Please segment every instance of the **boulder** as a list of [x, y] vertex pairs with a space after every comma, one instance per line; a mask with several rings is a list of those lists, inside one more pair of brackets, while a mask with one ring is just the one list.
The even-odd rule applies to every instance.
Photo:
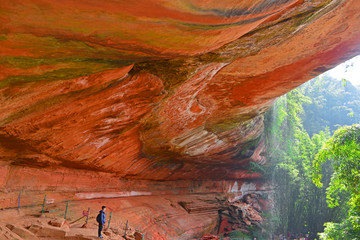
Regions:
[[143, 234], [139, 232], [136, 231], [134, 234], [134, 236], [135, 240], [144, 240], [142, 238]]
[[38, 238], [35, 234], [28, 230], [22, 227], [16, 226], [11, 224], [7, 224], [6, 227], [19, 236], [24, 239], [35, 240], [39, 239]]
[[47, 223], [50, 225], [55, 227], [59, 227], [59, 228], [63, 227], [66, 221], [66, 220], [62, 218], [58, 218], [56, 219], [51, 220]]
[[219, 240], [220, 238], [220, 237], [213, 235], [206, 233], [208, 234], [204, 234], [200, 240]]

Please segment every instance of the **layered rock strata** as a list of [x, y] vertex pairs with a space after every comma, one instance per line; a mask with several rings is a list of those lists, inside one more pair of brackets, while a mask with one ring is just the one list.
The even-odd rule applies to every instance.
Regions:
[[278, 97], [339, 63], [360, 53], [360, 3], [356, 0], [288, 0], [226, 1], [172, 0], [104, 1], [3, 0], [0, 4], [0, 182], [1, 191], [0, 208], [16, 207], [17, 196], [22, 190], [24, 204], [38, 203], [46, 192], [53, 194], [54, 202], [69, 199], [161, 195], [165, 194], [222, 193], [231, 199], [239, 199], [243, 194], [265, 190], [259, 174], [248, 170], [251, 161], [261, 165], [266, 163], [263, 118], [264, 113]]

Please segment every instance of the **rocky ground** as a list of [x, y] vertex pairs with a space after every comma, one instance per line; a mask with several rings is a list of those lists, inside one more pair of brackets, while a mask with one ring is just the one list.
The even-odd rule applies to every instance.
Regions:
[[[95, 224], [91, 224], [86, 228], [82, 228], [77, 224], [71, 224], [63, 219], [59, 218], [43, 217], [39, 217], [23, 216], [19, 215], [8, 220], [12, 223], [1, 222], [0, 227], [1, 234], [0, 239], [2, 240], [15, 239], [19, 240], [28, 239], [36, 240], [34, 239], [44, 239], [63, 240], [67, 239], [76, 240], [81, 240], [96, 239], [96, 232], [97, 232]], [[111, 228], [104, 233], [104, 239], [124, 239]]]
[[[84, 240], [97, 239], [97, 226], [94, 220], [88, 222], [88, 224], [84, 224], [85, 218], [79, 219], [82, 221], [70, 221], [63, 218], [59, 218], [52, 216], [42, 215], [44, 216], [30, 215], [24, 215], [21, 211], [20, 213], [16, 210], [2, 211], [2, 218], [7, 217], [7, 221], [2, 220], [0, 223], [0, 240], [26, 240], [24, 239], [35, 240], [47, 239], [56, 240]], [[124, 236], [125, 232], [125, 228], [123, 229], [116, 227], [105, 228], [103, 233], [104, 239], [113, 240], [121, 240], [125, 239], [130, 240], [142, 240], [142, 234], [129, 227], [125, 238]]]
[[[217, 210], [210, 212], [210, 207], [195, 213], [189, 213], [178, 203], [180, 200], [193, 203], [198, 205], [202, 202], [209, 201], [209, 199], [215, 199], [216, 195], [211, 194], [207, 195], [181, 195], [153, 196], [101, 199], [70, 201], [65, 222], [64, 218], [66, 206], [66, 201], [58, 202], [53, 202], [49, 194], [47, 197], [43, 215], [41, 217], [42, 203], [30, 206], [22, 206], [19, 212], [17, 208], [5, 209], [0, 209], [0, 222], [1, 232], [0, 240], [7, 239], [49, 239], [53, 240], [74, 239], [96, 239], [97, 235], [97, 229], [96, 216], [102, 205], [107, 205], [106, 218], [106, 228], [111, 215], [110, 227], [104, 232], [104, 239], [124, 239], [125, 231], [126, 227], [126, 239], [131, 240], [135, 239], [140, 240], [144, 233], [144, 240], [154, 239], [158, 240], [177, 239], [186, 240], [210, 231], [216, 227], [217, 217]], [[86, 228], [83, 227], [86, 219], [83, 215], [83, 211], [87, 211], [90, 207], [89, 219]]]
[[[95, 220], [98, 210], [103, 204], [107, 206], [106, 217], [107, 221], [103, 235], [104, 239], [119, 240], [145, 240], [152, 239], [156, 240], [177, 239], [198, 239], [203, 235], [202, 240], [209, 239], [217, 239], [218, 237], [207, 233], [222, 235], [234, 230], [245, 231], [248, 226], [259, 226], [263, 219], [260, 214], [268, 207], [259, 194], [247, 194], [242, 199], [232, 202], [218, 196], [200, 196], [189, 198], [183, 195], [175, 196], [167, 196], [165, 200], [156, 196], [144, 198], [140, 197], [124, 198], [102, 199], [79, 201], [71, 201], [65, 217], [66, 202], [54, 203], [49, 199], [45, 201], [44, 213], [41, 215], [42, 205], [28, 206], [20, 208], [2, 209], [0, 217], [0, 240], [11, 239], [23, 240], [28, 239], [77, 240], [97, 239], [97, 224]], [[151, 212], [151, 206], [155, 207], [155, 203], [162, 206], [169, 214], [165, 216], [158, 212]], [[82, 213], [90, 208], [88, 223], [86, 225], [86, 216]], [[212, 228], [205, 229], [209, 221], [213, 222]], [[186, 229], [181, 225], [191, 225], [192, 229]], [[177, 228], [177, 233], [170, 232]], [[167, 205], [172, 209], [172, 211], [168, 210]]]

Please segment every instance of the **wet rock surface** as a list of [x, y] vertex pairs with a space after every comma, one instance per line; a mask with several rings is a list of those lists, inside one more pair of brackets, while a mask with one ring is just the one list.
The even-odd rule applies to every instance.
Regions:
[[265, 212], [266, 206], [261, 206], [259, 201], [262, 197], [257, 194], [249, 194], [244, 196], [242, 200], [239, 200], [231, 203], [227, 203], [227, 207], [221, 210], [220, 215], [221, 221], [219, 225], [219, 233], [225, 233], [225, 235], [233, 231], [239, 231], [247, 233], [250, 226], [255, 227], [261, 228], [261, 224], [264, 220], [261, 214]]

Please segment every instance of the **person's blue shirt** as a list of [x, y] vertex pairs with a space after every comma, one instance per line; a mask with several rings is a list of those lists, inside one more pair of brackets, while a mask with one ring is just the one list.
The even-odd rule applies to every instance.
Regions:
[[101, 220], [101, 225], [105, 225], [105, 213], [102, 209], [100, 212]]

